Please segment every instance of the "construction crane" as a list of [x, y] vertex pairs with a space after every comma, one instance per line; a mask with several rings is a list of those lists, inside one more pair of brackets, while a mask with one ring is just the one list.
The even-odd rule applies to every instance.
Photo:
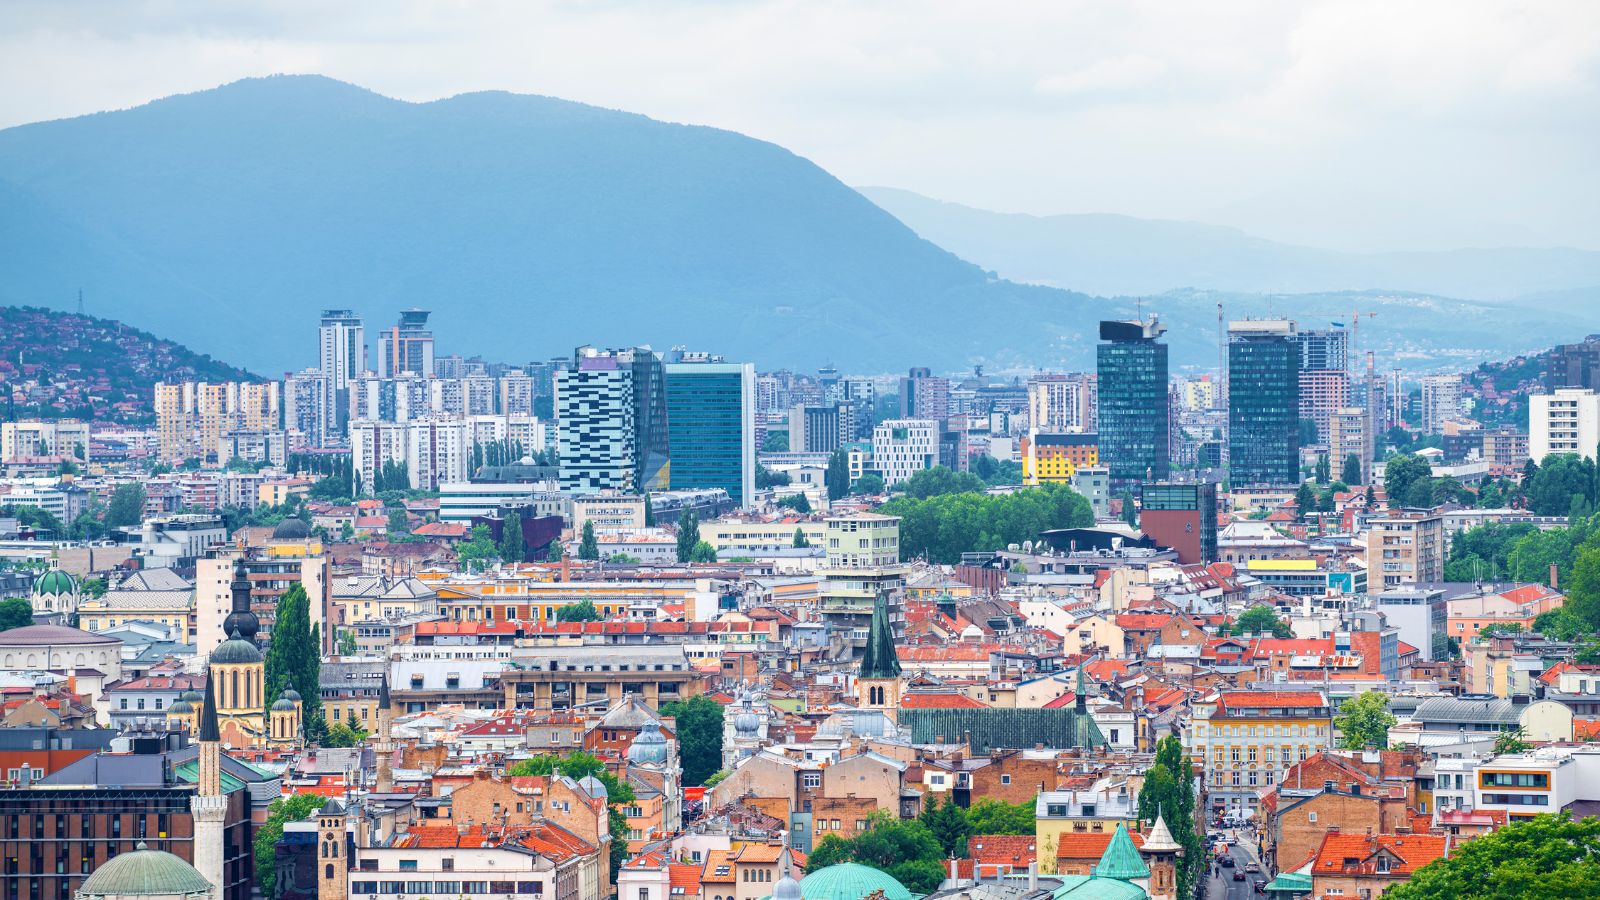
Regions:
[[1372, 319], [1379, 313], [1375, 311], [1362, 312], [1357, 308], [1353, 308], [1347, 312], [1310, 312], [1300, 314], [1304, 316], [1328, 317], [1337, 327], [1344, 327], [1345, 322], [1337, 321], [1334, 317], [1343, 318], [1348, 314], [1351, 331], [1351, 337], [1348, 357], [1354, 358], [1359, 354], [1359, 328], [1361, 317]]

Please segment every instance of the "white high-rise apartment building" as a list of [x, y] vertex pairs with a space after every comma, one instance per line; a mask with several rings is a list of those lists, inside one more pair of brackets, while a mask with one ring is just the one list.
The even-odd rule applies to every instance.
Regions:
[[318, 368], [327, 382], [322, 412], [325, 437], [338, 435], [348, 420], [349, 410], [349, 393], [351, 382], [368, 369], [363, 320], [351, 310], [324, 310], [319, 324], [319, 357]]
[[1444, 422], [1459, 415], [1462, 386], [1461, 377], [1457, 375], [1425, 376], [1421, 383], [1421, 423], [1424, 434], [1442, 434]]
[[887, 485], [895, 485], [908, 479], [916, 472], [933, 466], [938, 462], [939, 439], [939, 423], [929, 419], [895, 419], [884, 421], [876, 427], [873, 437], [873, 466], [880, 474]]
[[56, 420], [27, 420], [0, 424], [0, 462], [14, 462], [29, 458], [58, 456], [66, 458], [77, 457], [88, 462], [90, 442], [90, 427], [88, 423], [72, 419]]
[[1564, 388], [1549, 394], [1537, 394], [1530, 397], [1530, 411], [1529, 456], [1537, 463], [1550, 454], [1577, 454], [1589, 459], [1595, 459], [1597, 446], [1600, 442], [1600, 394], [1588, 389]]
[[309, 368], [286, 377], [284, 390], [285, 424], [289, 432], [289, 448], [293, 450], [324, 447], [329, 443], [330, 431], [329, 407], [327, 402], [328, 382], [324, 372], [316, 368]]
[[1086, 374], [1057, 375], [1040, 376], [1030, 379], [1027, 385], [1027, 398], [1030, 424], [1035, 431], [1049, 433], [1079, 433], [1093, 431], [1095, 426], [1095, 376]]

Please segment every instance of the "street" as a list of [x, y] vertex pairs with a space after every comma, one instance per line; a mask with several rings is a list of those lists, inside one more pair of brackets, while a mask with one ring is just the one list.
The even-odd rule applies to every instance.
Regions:
[[[1206, 900], [1253, 900], [1262, 896], [1254, 893], [1254, 883], [1259, 880], [1266, 880], [1266, 876], [1260, 873], [1245, 873], [1245, 866], [1257, 862], [1252, 847], [1244, 846], [1254, 841], [1251, 833], [1244, 829], [1225, 829], [1229, 844], [1229, 855], [1235, 863], [1233, 868], [1222, 867], [1213, 861], [1206, 883]], [[1235, 872], [1244, 873], [1246, 878], [1241, 881], [1232, 880]]]

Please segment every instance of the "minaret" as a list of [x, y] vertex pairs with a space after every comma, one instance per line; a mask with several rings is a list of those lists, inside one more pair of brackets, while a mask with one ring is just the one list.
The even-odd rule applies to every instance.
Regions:
[[318, 812], [317, 900], [345, 900], [348, 896], [348, 872], [346, 812], [340, 800], [332, 797]]
[[392, 738], [392, 712], [387, 673], [384, 673], [380, 685], [380, 691], [378, 700], [376, 740], [374, 744], [377, 772], [375, 789], [376, 793], [387, 793], [393, 791], [392, 756], [395, 748]]
[[226, 798], [222, 792], [220, 731], [218, 725], [214, 680], [208, 671], [203, 704], [200, 717], [197, 794], [190, 800], [194, 826], [194, 865], [197, 871], [217, 888], [217, 897], [222, 897], [226, 891], [224, 880], [224, 834]]
[[901, 670], [888, 617], [885, 600], [880, 596], [875, 600], [868, 638], [857, 679], [857, 699], [859, 708], [884, 710], [892, 713], [898, 708], [901, 692]]

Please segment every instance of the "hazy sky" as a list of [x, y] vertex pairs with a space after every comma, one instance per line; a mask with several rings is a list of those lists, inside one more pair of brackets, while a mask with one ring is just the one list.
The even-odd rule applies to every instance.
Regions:
[[484, 89], [547, 94], [679, 121], [724, 127], [780, 143], [855, 185], [884, 184], [991, 209], [1030, 212], [1110, 212], [1231, 224], [1266, 237], [1356, 249], [1401, 249], [1503, 244], [1562, 244], [1600, 250], [1600, 0], [1333, 0], [1249, 0], [954, 2], [663, 0], [448, 2], [285, 0], [257, 5], [197, 0], [0, 0], [0, 126], [123, 107], [248, 76], [282, 72], [321, 73], [413, 101]]

